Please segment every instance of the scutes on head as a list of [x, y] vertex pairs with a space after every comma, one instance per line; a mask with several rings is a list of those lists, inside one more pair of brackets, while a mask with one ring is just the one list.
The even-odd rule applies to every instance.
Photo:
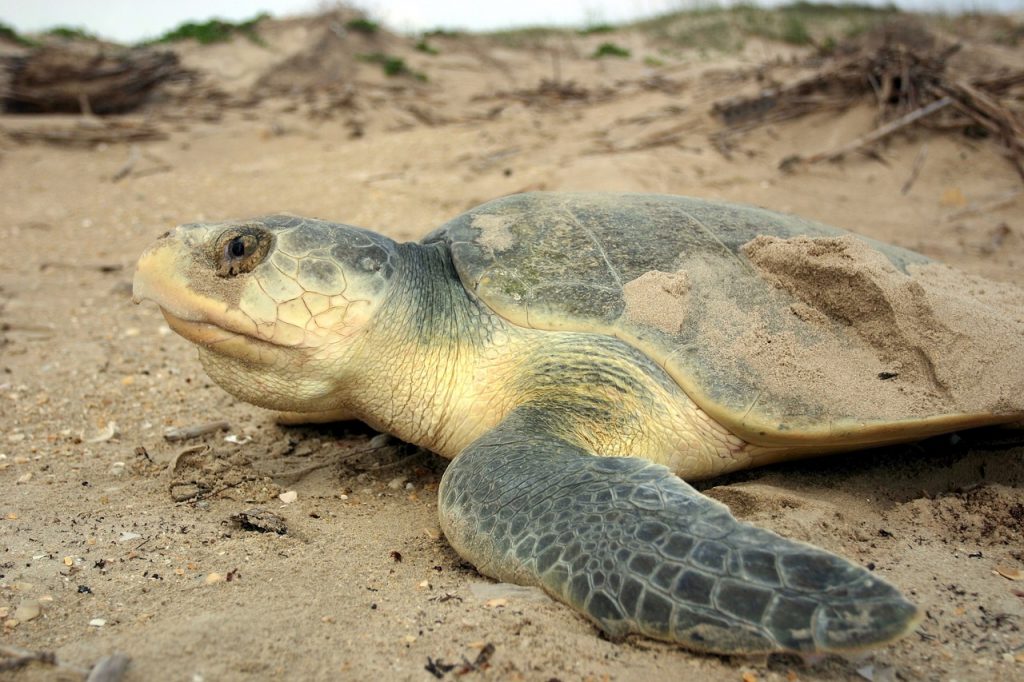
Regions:
[[172, 329], [198, 345], [203, 365], [215, 380], [238, 398], [275, 409], [304, 411], [331, 409], [333, 388], [343, 381], [344, 367], [361, 332], [365, 331], [385, 295], [394, 267], [394, 243], [380, 235], [352, 227], [292, 216], [268, 216], [244, 221], [183, 225], [166, 234], [140, 257], [134, 283], [134, 300], [151, 299], [159, 305]]

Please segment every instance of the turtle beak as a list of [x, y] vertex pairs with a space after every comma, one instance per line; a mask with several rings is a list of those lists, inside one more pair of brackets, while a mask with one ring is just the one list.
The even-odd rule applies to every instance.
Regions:
[[208, 317], [204, 314], [206, 307], [211, 307], [212, 302], [196, 295], [191, 289], [187, 280], [183, 274], [188, 261], [187, 246], [180, 237], [178, 230], [166, 234], [142, 253], [137, 264], [133, 280], [133, 302], [137, 304], [147, 300], [156, 303], [165, 314], [171, 314], [177, 318], [200, 321]]
[[175, 257], [165, 235], [155, 244], [146, 249], [139, 258], [133, 280], [133, 291], [132, 300], [136, 305], [145, 300], [152, 300], [159, 304], [159, 299], [155, 293], [160, 289], [156, 282], [165, 281], [173, 277]]
[[189, 270], [190, 257], [201, 237], [205, 237], [205, 231], [180, 227], [165, 233], [140, 255], [133, 280], [133, 302], [137, 304], [148, 299], [179, 317], [195, 320], [196, 296], [191, 292], [186, 274]]

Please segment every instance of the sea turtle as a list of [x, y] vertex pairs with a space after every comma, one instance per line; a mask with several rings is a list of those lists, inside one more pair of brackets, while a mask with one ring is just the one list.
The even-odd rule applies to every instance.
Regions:
[[[805, 220], [750, 207], [663, 195], [530, 193], [502, 198], [467, 211], [417, 243], [400, 243], [365, 229], [288, 215], [176, 227], [141, 255], [134, 283], [135, 300], [155, 300], [173, 330], [196, 344], [206, 372], [231, 394], [299, 421], [357, 419], [451, 459], [439, 486], [441, 528], [457, 552], [489, 577], [538, 587], [580, 611], [613, 638], [636, 632], [698, 650], [727, 653], [851, 651], [887, 643], [913, 630], [921, 612], [891, 584], [844, 558], [736, 520], [726, 507], [683, 482], [788, 458], [910, 440], [968, 427], [1020, 420], [1024, 412], [1020, 343], [1024, 315], [1005, 312], [1012, 295], [977, 301], [964, 292], [974, 280], [964, 275], [952, 288], [926, 257]], [[946, 376], [980, 336], [991, 361], [972, 376], [1003, 388], [983, 395], [962, 390]]]

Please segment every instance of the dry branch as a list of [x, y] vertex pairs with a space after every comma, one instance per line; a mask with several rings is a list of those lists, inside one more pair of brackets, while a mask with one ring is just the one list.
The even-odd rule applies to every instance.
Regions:
[[928, 154], [928, 147], [926, 143], [921, 148], [916, 156], [909, 176], [901, 188], [901, 194], [907, 195], [918, 178]]
[[143, 121], [84, 118], [73, 117], [64, 119], [52, 118], [44, 122], [40, 122], [29, 119], [17, 124], [0, 127], [0, 132], [17, 142], [26, 143], [40, 142], [73, 147], [91, 147], [101, 143], [118, 143], [165, 139], [167, 135], [151, 123]]
[[890, 135], [899, 130], [952, 104], [953, 100], [949, 97], [944, 97], [880, 127], [873, 131], [835, 149], [830, 151], [817, 153], [802, 160], [806, 163], [816, 163], [827, 160], [835, 160], [850, 152], [861, 149]]

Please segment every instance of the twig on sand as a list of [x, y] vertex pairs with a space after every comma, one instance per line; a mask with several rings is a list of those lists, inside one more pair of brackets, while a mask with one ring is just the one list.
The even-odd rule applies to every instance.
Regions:
[[226, 431], [230, 429], [230, 424], [226, 421], [222, 420], [208, 423], [179, 428], [170, 428], [165, 431], [164, 436], [165, 440], [172, 442], [188, 440], [205, 435], [222, 431]]
[[916, 156], [909, 176], [901, 188], [901, 194], [907, 195], [918, 178], [928, 154], [928, 146], [924, 143]]
[[110, 181], [115, 182], [115, 183], [128, 176], [134, 168], [140, 157], [138, 148], [136, 145], [132, 145], [129, 153], [129, 157], [125, 164], [115, 172]]
[[[111, 177], [111, 181], [115, 183], [131, 175], [138, 177], [172, 170], [173, 166], [163, 159], [147, 151], [140, 152], [137, 145], [132, 145], [129, 157], [125, 164]], [[154, 164], [148, 168], [144, 168], [136, 171], [135, 166], [143, 157]]]
[[850, 142], [830, 151], [820, 152], [800, 160], [804, 163], [809, 164], [835, 160], [850, 152], [861, 149], [890, 135], [921, 119], [937, 112], [953, 103], [953, 98], [946, 96], [911, 112], [882, 126], [867, 134], [859, 137]]
[[1018, 188], [1001, 194], [987, 201], [979, 203], [974, 202], [963, 208], [948, 214], [945, 219], [947, 221], [953, 221], [980, 213], [984, 213], [998, 209], [1011, 203], [1021, 195], [1024, 190]]

